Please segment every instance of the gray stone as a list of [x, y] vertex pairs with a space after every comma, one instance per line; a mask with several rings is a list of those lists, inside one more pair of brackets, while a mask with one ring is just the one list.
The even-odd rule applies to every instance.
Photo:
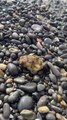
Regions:
[[21, 97], [21, 98], [18, 104], [18, 110], [20, 111], [24, 109], [31, 109], [33, 106], [33, 99], [29, 96], [26, 95], [26, 96]]
[[42, 25], [34, 24], [30, 27], [36, 32], [41, 32], [43, 28], [43, 26]]
[[10, 115], [10, 107], [8, 103], [4, 103], [3, 108], [3, 114], [4, 118], [8, 119]]

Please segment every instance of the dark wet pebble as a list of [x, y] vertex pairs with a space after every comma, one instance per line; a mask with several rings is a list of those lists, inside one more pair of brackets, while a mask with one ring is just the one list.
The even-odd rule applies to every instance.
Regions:
[[52, 44], [52, 40], [49, 38], [45, 38], [44, 41], [45, 44], [50, 45]]
[[11, 53], [10, 56], [10, 57], [12, 60], [16, 60], [17, 56], [15, 53]]
[[56, 120], [56, 119], [55, 115], [54, 115], [50, 113], [49, 112], [46, 116], [46, 120]]
[[0, 85], [0, 92], [5, 92], [6, 88], [6, 84], [2, 83]]
[[8, 100], [9, 103], [14, 103], [19, 100], [20, 95], [19, 91], [14, 91], [16, 92], [13, 92], [9, 95]]
[[0, 52], [0, 58], [3, 58], [4, 57], [4, 53], [2, 52]]
[[19, 88], [26, 92], [31, 93], [35, 92], [36, 90], [36, 86], [37, 88], [36, 83], [32, 82], [29, 82], [24, 85], [20, 85]]
[[63, 89], [66, 90], [67, 90], [67, 82], [62, 82], [62, 84], [61, 84]]
[[4, 103], [3, 108], [3, 114], [4, 118], [8, 119], [10, 115], [10, 107], [8, 103]]
[[32, 97], [31, 97], [27, 95], [22, 97], [21, 98], [18, 104], [18, 110], [20, 111], [24, 109], [31, 109], [33, 106], [33, 101]]
[[62, 113], [62, 108], [52, 105], [51, 104], [51, 109], [52, 109], [57, 112], [60, 113]]
[[24, 26], [25, 20], [26, 19], [22, 18], [19, 20], [19, 24], [22, 26]]
[[57, 83], [57, 79], [55, 75], [51, 73], [50, 75], [49, 73], [49, 77], [52, 82], [56, 84]]
[[4, 81], [4, 79], [2, 78], [0, 78], [0, 83], [3, 83]]
[[59, 70], [51, 63], [49, 62], [47, 63], [49, 67], [55, 76], [56, 75], [58, 77], [60, 77], [60, 73]]
[[17, 75], [18, 75], [18, 67], [12, 63], [9, 63], [7, 68], [8, 68], [9, 73], [14, 76]]

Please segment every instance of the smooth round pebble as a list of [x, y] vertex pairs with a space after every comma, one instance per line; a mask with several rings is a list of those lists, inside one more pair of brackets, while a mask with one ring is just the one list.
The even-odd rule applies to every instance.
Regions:
[[38, 108], [38, 112], [44, 114], [44, 113], [48, 113], [49, 112], [49, 108], [46, 106], [42, 106]]
[[3, 108], [3, 114], [4, 118], [8, 119], [10, 115], [10, 107], [8, 103], [4, 103]]
[[50, 113], [49, 112], [46, 116], [46, 120], [56, 120], [56, 119], [55, 115], [54, 115]]
[[33, 101], [32, 97], [31, 97], [27, 95], [22, 97], [21, 98], [18, 104], [18, 110], [21, 111], [24, 109], [31, 109], [33, 106]]

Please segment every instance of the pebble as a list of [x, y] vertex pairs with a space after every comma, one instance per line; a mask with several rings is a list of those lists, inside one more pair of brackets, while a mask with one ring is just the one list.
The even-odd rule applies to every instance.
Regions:
[[56, 120], [56, 119], [55, 115], [54, 115], [50, 113], [49, 112], [46, 116], [46, 120]]
[[25, 21], [26, 20], [22, 18], [19, 20], [19, 24], [22, 26], [24, 26]]
[[1, 70], [5, 70], [7, 66], [6, 64], [0, 63], [0, 68]]
[[18, 39], [19, 37], [17, 33], [15, 31], [13, 34], [12, 32], [12, 36], [14, 39]]
[[41, 32], [43, 28], [43, 26], [42, 25], [34, 24], [30, 27], [35, 31], [37, 32]]
[[22, 110], [20, 114], [22, 115], [24, 119], [29, 120], [34, 120], [36, 116], [34, 112], [30, 110], [25, 109], [23, 110]]
[[24, 76], [20, 76], [22, 77], [18, 77], [14, 78], [14, 82], [19, 83], [17, 84], [22, 84], [22, 85], [28, 82], [25, 78]]
[[52, 109], [59, 113], [62, 113], [62, 108], [52, 105], [51, 108]]
[[38, 112], [42, 114], [47, 113], [49, 112], [49, 108], [46, 106], [42, 106], [38, 108]]
[[10, 53], [18, 53], [20, 50], [16, 47], [10, 47], [9, 50]]
[[45, 85], [41, 84], [38, 84], [37, 86], [37, 90], [38, 92], [46, 90], [45, 89]]
[[0, 71], [0, 78], [3, 78], [4, 77], [4, 73], [1, 69]]
[[50, 75], [49, 73], [49, 77], [52, 82], [56, 84], [57, 83], [57, 79], [55, 75], [51, 73]]
[[0, 30], [3, 30], [4, 29], [4, 25], [2, 24], [0, 24]]
[[45, 44], [50, 45], [52, 44], [52, 40], [49, 38], [45, 38], [44, 41]]
[[8, 120], [10, 119], [5, 119], [1, 113], [0, 115], [0, 120]]
[[3, 83], [1, 83], [0, 86], [0, 92], [5, 92], [6, 88], [6, 85]]
[[18, 110], [21, 111], [24, 109], [31, 109], [33, 106], [33, 101], [32, 97], [31, 97], [27, 95], [22, 97], [21, 98], [18, 104]]
[[3, 114], [4, 118], [8, 119], [10, 115], [10, 107], [8, 103], [4, 103], [3, 108]]
[[37, 104], [37, 107], [46, 105], [48, 102], [48, 96], [46, 95], [42, 96], [41, 96]]
[[56, 67], [52, 65], [53, 64], [49, 62], [47, 63], [50, 69], [51, 69], [55, 76], [56, 75], [58, 78], [60, 75], [60, 73]]
[[19, 95], [20, 97], [19, 91], [14, 91], [16, 92], [12, 92], [8, 98], [8, 102], [10, 103], [14, 103], [19, 100]]
[[63, 89], [66, 90], [67, 90], [67, 82], [62, 82], [62, 84], [61, 84]]
[[8, 87], [10, 88], [6, 88], [6, 93], [9, 94], [12, 92], [13, 92], [14, 88], [12, 87]]
[[14, 76], [18, 75], [18, 70], [17, 66], [12, 63], [9, 63], [7, 67], [9, 72], [12, 76]]
[[19, 88], [26, 92], [31, 93], [35, 92], [36, 90], [36, 86], [37, 88], [36, 83], [32, 82], [31, 83], [29, 82], [24, 85], [20, 85]]

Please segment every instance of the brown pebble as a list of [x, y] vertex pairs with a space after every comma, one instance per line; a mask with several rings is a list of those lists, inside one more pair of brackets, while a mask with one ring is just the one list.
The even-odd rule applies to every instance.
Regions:
[[38, 112], [44, 114], [44, 113], [48, 113], [49, 112], [49, 108], [47, 106], [43, 106], [38, 108]]

